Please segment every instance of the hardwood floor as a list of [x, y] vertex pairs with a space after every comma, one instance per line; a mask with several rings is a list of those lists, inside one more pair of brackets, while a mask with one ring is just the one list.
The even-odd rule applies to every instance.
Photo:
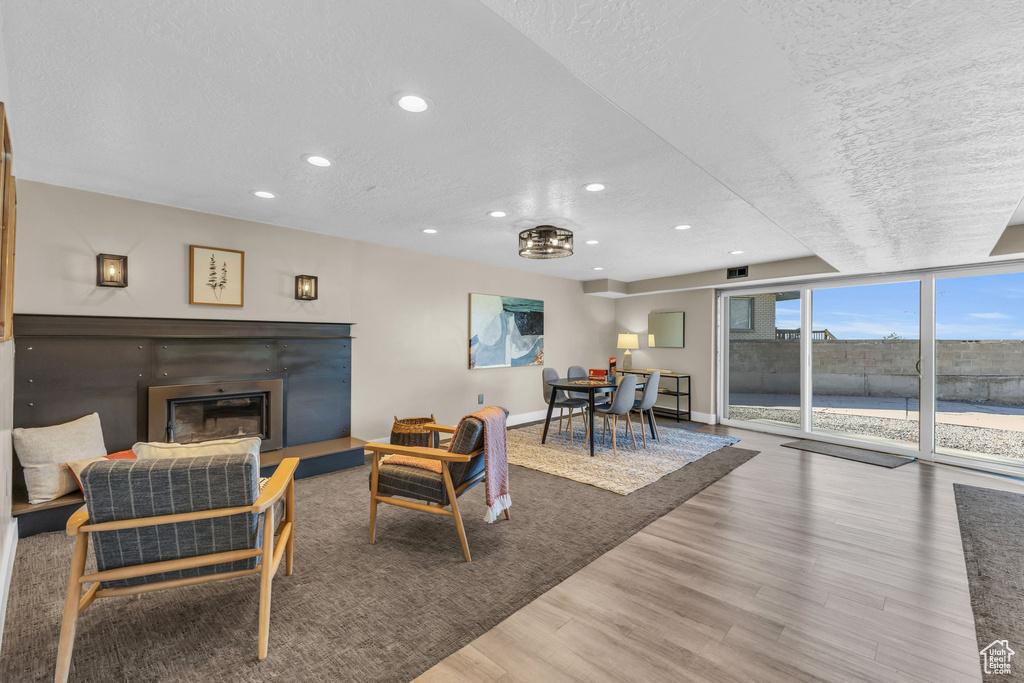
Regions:
[[981, 681], [981, 675], [952, 486], [953, 482], [1024, 492], [1024, 483], [944, 466], [914, 463], [893, 470], [779, 447], [787, 438], [719, 426], [700, 430], [740, 436], [739, 446], [759, 450], [761, 454], [563, 582], [421, 676], [418, 681], [703, 681]]

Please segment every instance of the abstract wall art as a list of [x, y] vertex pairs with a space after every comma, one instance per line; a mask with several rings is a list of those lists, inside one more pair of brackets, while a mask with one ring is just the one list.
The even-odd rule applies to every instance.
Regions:
[[544, 365], [544, 302], [540, 300], [472, 293], [470, 297], [470, 369]]
[[190, 304], [243, 307], [244, 295], [244, 252], [236, 250], [190, 245]]

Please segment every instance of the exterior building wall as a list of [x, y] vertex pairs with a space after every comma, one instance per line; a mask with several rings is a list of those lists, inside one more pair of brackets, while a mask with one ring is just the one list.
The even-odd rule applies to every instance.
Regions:
[[753, 322], [753, 330], [730, 330], [730, 339], [772, 340], [776, 340], [776, 295], [772, 293], [755, 295], [748, 297], [736, 297], [732, 300], [743, 299], [754, 299]]

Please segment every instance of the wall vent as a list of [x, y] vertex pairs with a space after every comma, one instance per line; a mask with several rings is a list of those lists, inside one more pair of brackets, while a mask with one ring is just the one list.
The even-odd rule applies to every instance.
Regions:
[[727, 279], [731, 279], [744, 278], [748, 277], [748, 266], [741, 267], [735, 267], [727, 269]]

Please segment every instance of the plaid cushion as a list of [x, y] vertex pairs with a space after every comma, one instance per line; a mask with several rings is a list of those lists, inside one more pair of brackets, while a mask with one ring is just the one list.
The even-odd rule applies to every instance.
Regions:
[[[91, 523], [98, 523], [253, 504], [259, 494], [259, 461], [253, 454], [101, 461], [89, 465], [82, 472], [82, 484]], [[92, 538], [99, 571], [122, 567], [262, 546], [262, 516], [248, 513], [213, 519], [94, 533]], [[103, 588], [126, 586], [165, 580], [256, 568], [257, 557], [245, 560], [103, 583]]]

